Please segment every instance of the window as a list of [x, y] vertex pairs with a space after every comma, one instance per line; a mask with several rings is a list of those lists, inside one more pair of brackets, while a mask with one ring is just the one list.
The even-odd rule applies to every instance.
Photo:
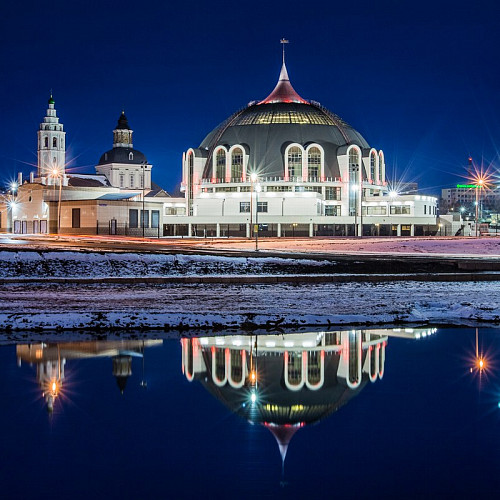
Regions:
[[318, 179], [320, 175], [321, 167], [321, 153], [318, 147], [311, 147], [308, 152], [308, 177], [309, 181]]
[[240, 213], [250, 213], [250, 202], [240, 202]]
[[72, 228], [80, 228], [80, 208], [73, 208], [72, 211]]
[[266, 191], [269, 192], [288, 192], [292, 191], [292, 186], [267, 186]]
[[371, 180], [375, 180], [376, 176], [375, 172], [376, 170], [376, 157], [374, 152], [372, 152], [370, 156], [370, 178]]
[[151, 212], [151, 227], [154, 228], [158, 228], [159, 226], [159, 219], [160, 213], [158, 210], [154, 210], [152, 211]]
[[339, 187], [326, 187], [325, 190], [325, 200], [340, 200], [341, 198], [341, 188]]
[[141, 210], [141, 227], [148, 228], [149, 226], [149, 210], [144, 210], [146, 211]]
[[241, 180], [243, 173], [243, 153], [241, 149], [237, 148], [232, 152], [231, 161], [231, 178]]
[[428, 214], [427, 213], [427, 205], [424, 205], [424, 215]]
[[379, 181], [382, 182], [383, 180], [383, 157], [380, 153], [379, 158]]
[[326, 205], [325, 208], [325, 216], [340, 216], [341, 210], [341, 206], [337, 205]]
[[257, 212], [262, 213], [267, 213], [268, 211], [268, 202], [258, 202], [257, 205]]
[[129, 155], [129, 161], [133, 160], [134, 156], [132, 152], [130, 152]]
[[57, 138], [54, 137], [52, 143], [53, 143], [53, 147], [56, 148], [57, 146]]
[[119, 177], [119, 183], [121, 188], [125, 187], [124, 186], [125, 181], [125, 177], [124, 174], [120, 174]]
[[136, 209], [130, 209], [129, 212], [129, 227], [132, 228], [138, 228], [138, 210]]
[[220, 180], [224, 180], [225, 178], [226, 160], [226, 155], [224, 150], [221, 149], [217, 152], [216, 157], [216, 179]]
[[410, 213], [410, 206], [398, 205], [396, 206], [391, 206], [390, 209], [390, 214], [393, 215], [409, 215]]
[[132, 173], [130, 176], [130, 187], [133, 188], [134, 186], [134, 176]]
[[289, 178], [300, 177], [302, 176], [302, 150], [298, 147], [291, 147], [288, 152], [288, 172]]
[[366, 206], [368, 207], [363, 206], [362, 214], [365, 215], [385, 215], [387, 214], [387, 210], [385, 206]]
[[45, 137], [44, 140], [44, 147], [48, 148], [48, 137]]

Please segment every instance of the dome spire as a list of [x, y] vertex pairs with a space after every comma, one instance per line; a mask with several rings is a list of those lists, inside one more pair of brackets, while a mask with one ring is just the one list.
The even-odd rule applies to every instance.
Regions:
[[279, 41], [282, 45], [282, 65], [277, 85], [269, 96], [257, 104], [284, 103], [296, 103], [309, 104], [309, 102], [299, 96], [292, 86], [290, 82], [285, 62], [285, 45], [290, 42], [284, 38]]

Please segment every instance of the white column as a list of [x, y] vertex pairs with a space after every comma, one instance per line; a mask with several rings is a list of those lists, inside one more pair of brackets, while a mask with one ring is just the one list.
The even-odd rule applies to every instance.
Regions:
[[397, 236], [401, 236], [401, 224], [397, 224]]
[[192, 237], [192, 224], [190, 223], [188, 223], [188, 236], [191, 237]]
[[313, 237], [314, 235], [314, 227], [313, 223], [310, 223], [309, 226], [309, 237]]
[[277, 237], [281, 237], [281, 223], [278, 223], [277, 226]]
[[246, 238], [250, 238], [250, 223], [247, 223], [246, 226]]
[[219, 238], [220, 238], [220, 223], [216, 223], [216, 237]]
[[414, 233], [415, 225], [413, 224], [411, 224], [410, 229], [411, 227], [410, 232], [411, 230], [410, 235], [412, 236], [416, 235]]

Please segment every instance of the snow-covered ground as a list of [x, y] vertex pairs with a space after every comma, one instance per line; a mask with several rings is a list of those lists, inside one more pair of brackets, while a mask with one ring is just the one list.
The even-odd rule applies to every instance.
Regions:
[[324, 326], [333, 328], [338, 325], [411, 323], [416, 324], [456, 324], [500, 323], [500, 282], [437, 283], [419, 282], [388, 282], [384, 283], [333, 283], [298, 285], [284, 284], [262, 285], [189, 285], [183, 284], [161, 285], [55, 285], [45, 284], [25, 286], [21, 285], [0, 285], [0, 324], [7, 333], [18, 330], [67, 329], [117, 330], [137, 329], [216, 328], [222, 331], [239, 328], [253, 329], [258, 328]]
[[[260, 250], [295, 252], [312, 252], [350, 254], [379, 254], [384, 255], [398, 253], [422, 255], [423, 254], [463, 256], [488, 256], [500, 258], [500, 237], [462, 238], [441, 238], [437, 237], [429, 238], [373, 238], [365, 237], [361, 239], [349, 238], [309, 238], [295, 239], [261, 238], [258, 243]], [[250, 250], [255, 248], [255, 241], [243, 240], [219, 239], [205, 243], [204, 247]]]
[[45, 277], [82, 277], [89, 278], [112, 277], [145, 277], [168, 276], [219, 275], [278, 274], [296, 274], [300, 272], [319, 273], [332, 271], [335, 267], [335, 263], [303, 259], [285, 259], [273, 257], [230, 257], [203, 255], [136, 253], [57, 251], [29, 251], [0, 251], [0, 278]]

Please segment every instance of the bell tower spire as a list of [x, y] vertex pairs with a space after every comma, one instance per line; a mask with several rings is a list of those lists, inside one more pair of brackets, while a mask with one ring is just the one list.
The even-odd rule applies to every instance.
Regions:
[[113, 148], [121, 147], [128, 148], [133, 148], [132, 137], [133, 131], [129, 128], [128, 120], [125, 113], [123, 109], [118, 120], [117, 126], [113, 131]]
[[65, 134], [63, 124], [59, 123], [55, 107], [55, 102], [51, 90], [48, 102], [48, 109], [38, 131], [38, 145], [37, 149], [38, 155], [38, 178], [45, 178], [47, 184], [57, 183], [57, 178], [62, 179], [65, 174]]

